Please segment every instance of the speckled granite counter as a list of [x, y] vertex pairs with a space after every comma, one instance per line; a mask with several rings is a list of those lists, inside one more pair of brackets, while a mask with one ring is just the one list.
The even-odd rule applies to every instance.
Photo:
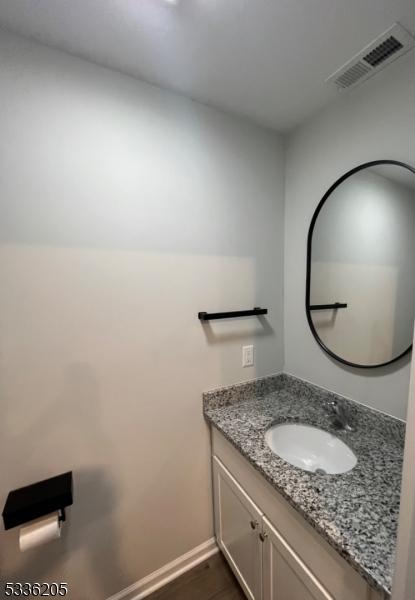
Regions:
[[[335, 431], [328, 416], [327, 401], [341, 397], [287, 375], [279, 375], [207, 392], [203, 395], [204, 417], [225, 436], [272, 485], [366, 580], [372, 587], [389, 597], [391, 588], [398, 519], [405, 426], [402, 422], [342, 398], [347, 403], [354, 432]], [[319, 475], [296, 468], [274, 454], [266, 444], [264, 434], [270, 426], [284, 422], [300, 422], [317, 426], [338, 436], [352, 448], [358, 459], [356, 467], [350, 472], [339, 475]]]

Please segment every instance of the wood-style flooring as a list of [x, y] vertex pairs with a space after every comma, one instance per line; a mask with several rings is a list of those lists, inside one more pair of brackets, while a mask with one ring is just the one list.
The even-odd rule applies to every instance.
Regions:
[[220, 552], [206, 561], [195, 567], [159, 590], [148, 596], [148, 600], [247, 600], [234, 576]]

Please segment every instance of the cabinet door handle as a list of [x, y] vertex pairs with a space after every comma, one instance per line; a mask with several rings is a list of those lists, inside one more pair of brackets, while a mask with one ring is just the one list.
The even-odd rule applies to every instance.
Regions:
[[265, 540], [268, 536], [269, 535], [265, 532], [261, 532], [259, 535], [259, 537], [262, 543], [263, 542], [265, 541]]
[[258, 524], [258, 522], [254, 520], [251, 520], [250, 523], [251, 528], [254, 530], [257, 528]]

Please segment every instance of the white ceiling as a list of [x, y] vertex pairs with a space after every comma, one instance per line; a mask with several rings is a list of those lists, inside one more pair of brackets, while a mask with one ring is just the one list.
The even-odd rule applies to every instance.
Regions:
[[183, 94], [206, 103], [246, 116], [258, 122], [282, 131], [287, 131], [304, 120], [338, 95], [323, 82], [330, 74], [396, 21], [415, 33], [415, 0], [178, 0], [174, 3], [163, 0], [0, 0], [0, 24], [5, 28]]

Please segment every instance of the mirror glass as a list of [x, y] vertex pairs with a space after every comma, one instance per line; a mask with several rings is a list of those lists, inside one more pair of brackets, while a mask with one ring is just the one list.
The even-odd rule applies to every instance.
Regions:
[[333, 357], [352, 366], [371, 367], [380, 366], [394, 361], [411, 350], [415, 313], [415, 172], [413, 168], [393, 161], [376, 161], [359, 167], [348, 173], [332, 186], [323, 198], [315, 213], [310, 227], [308, 245], [307, 297], [306, 301], [307, 315], [311, 329], [320, 345]]

